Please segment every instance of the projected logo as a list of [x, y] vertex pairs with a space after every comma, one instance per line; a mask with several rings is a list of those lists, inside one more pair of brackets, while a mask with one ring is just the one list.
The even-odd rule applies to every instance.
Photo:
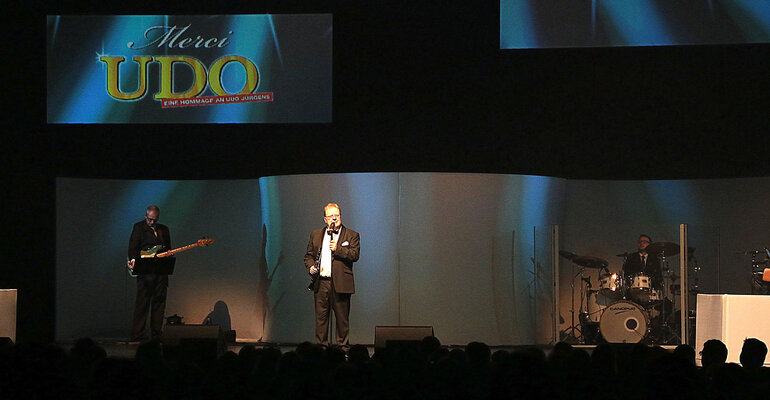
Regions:
[[[254, 102], [273, 102], [273, 92], [256, 93], [259, 83], [259, 71], [257, 65], [249, 58], [239, 55], [226, 55], [215, 60], [208, 67], [197, 58], [187, 55], [160, 56], [138, 55], [131, 58], [138, 68], [136, 92], [128, 93], [120, 88], [121, 63], [125, 68], [126, 57], [99, 55], [99, 61], [105, 64], [106, 84], [106, 91], [114, 99], [121, 101], [136, 101], [142, 99], [147, 95], [149, 74], [148, 64], [154, 63], [158, 64], [159, 90], [152, 98], [160, 102], [163, 108]], [[198, 49], [225, 48], [229, 43], [228, 39], [234, 32], [228, 31], [227, 36], [206, 38], [199, 35], [191, 36], [188, 32], [193, 24], [182, 26], [153, 26], [146, 29], [143, 36], [144, 42], [139, 44], [132, 41], [125, 44], [127, 48], [133, 50], [153, 49], [190, 50]], [[222, 82], [223, 71], [229, 64], [241, 68], [245, 75], [241, 88], [236, 92], [228, 92]], [[175, 66], [187, 66], [192, 73], [190, 82], [177, 82], [178, 74], [174, 74]], [[175, 87], [184, 86], [186, 83], [190, 89], [180, 93], [174, 91]], [[201, 96], [208, 85], [214, 96]]]
[[46, 109], [47, 123], [327, 123], [332, 121], [332, 43], [333, 31], [331, 14], [242, 14], [234, 15], [47, 15]]

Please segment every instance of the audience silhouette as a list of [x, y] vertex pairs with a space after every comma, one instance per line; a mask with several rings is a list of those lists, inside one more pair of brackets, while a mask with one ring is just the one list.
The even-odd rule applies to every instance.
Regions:
[[511, 399], [565, 399], [695, 400], [768, 399], [770, 375], [763, 366], [767, 351], [766, 345], [758, 339], [746, 339], [741, 354], [741, 364], [727, 362], [727, 347], [718, 340], [708, 340], [701, 351], [703, 367], [696, 367], [694, 348], [682, 344], [671, 352], [658, 346], [601, 344], [590, 352], [559, 342], [547, 352], [539, 347], [523, 347], [515, 350], [493, 349], [481, 342], [470, 342], [464, 348], [443, 346], [436, 337], [428, 337], [416, 345], [377, 349], [372, 356], [364, 345], [352, 345], [347, 354], [339, 347], [323, 347], [306, 341], [283, 353], [276, 347], [243, 346], [237, 353], [230, 351], [215, 359], [190, 354], [190, 348], [164, 346], [159, 340], [140, 344], [133, 358], [112, 357], [97, 343], [87, 338], [77, 340], [68, 352], [54, 345], [0, 343], [0, 392], [4, 399], [230, 399], [399, 399], [472, 399], [486, 400]]

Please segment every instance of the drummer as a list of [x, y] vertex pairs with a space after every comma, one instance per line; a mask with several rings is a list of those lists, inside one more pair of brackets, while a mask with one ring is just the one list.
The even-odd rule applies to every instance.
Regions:
[[636, 275], [642, 272], [649, 277], [652, 288], [660, 288], [663, 282], [660, 262], [657, 255], [647, 253], [646, 249], [652, 242], [650, 236], [645, 234], [640, 234], [638, 241], [638, 251], [629, 254], [623, 266], [623, 271], [627, 279], [631, 279]]

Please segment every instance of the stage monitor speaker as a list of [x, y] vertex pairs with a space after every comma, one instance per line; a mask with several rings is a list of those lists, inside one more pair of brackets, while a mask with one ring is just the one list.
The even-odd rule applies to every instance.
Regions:
[[233, 345], [236, 344], [236, 331], [234, 330], [227, 330], [222, 332], [222, 334], [225, 344], [229, 345]]
[[179, 349], [183, 356], [194, 362], [201, 362], [205, 363], [214, 361], [224, 353], [226, 347], [221, 329], [219, 325], [166, 325], [164, 329], [164, 337], [163, 341], [165, 346]]
[[434, 336], [434, 334], [432, 326], [375, 326], [375, 348], [383, 348], [408, 344], [418, 344], [427, 336]]

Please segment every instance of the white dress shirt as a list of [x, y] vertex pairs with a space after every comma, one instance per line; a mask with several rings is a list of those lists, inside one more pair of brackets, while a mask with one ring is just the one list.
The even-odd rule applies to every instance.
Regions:
[[[322, 243], [320, 277], [331, 277], [332, 261], [332, 254], [329, 246], [330, 242], [330, 237], [327, 229], [324, 233], [324, 238]], [[336, 242], [338, 238], [342, 228], [341, 226], [337, 233], [333, 235]]]

